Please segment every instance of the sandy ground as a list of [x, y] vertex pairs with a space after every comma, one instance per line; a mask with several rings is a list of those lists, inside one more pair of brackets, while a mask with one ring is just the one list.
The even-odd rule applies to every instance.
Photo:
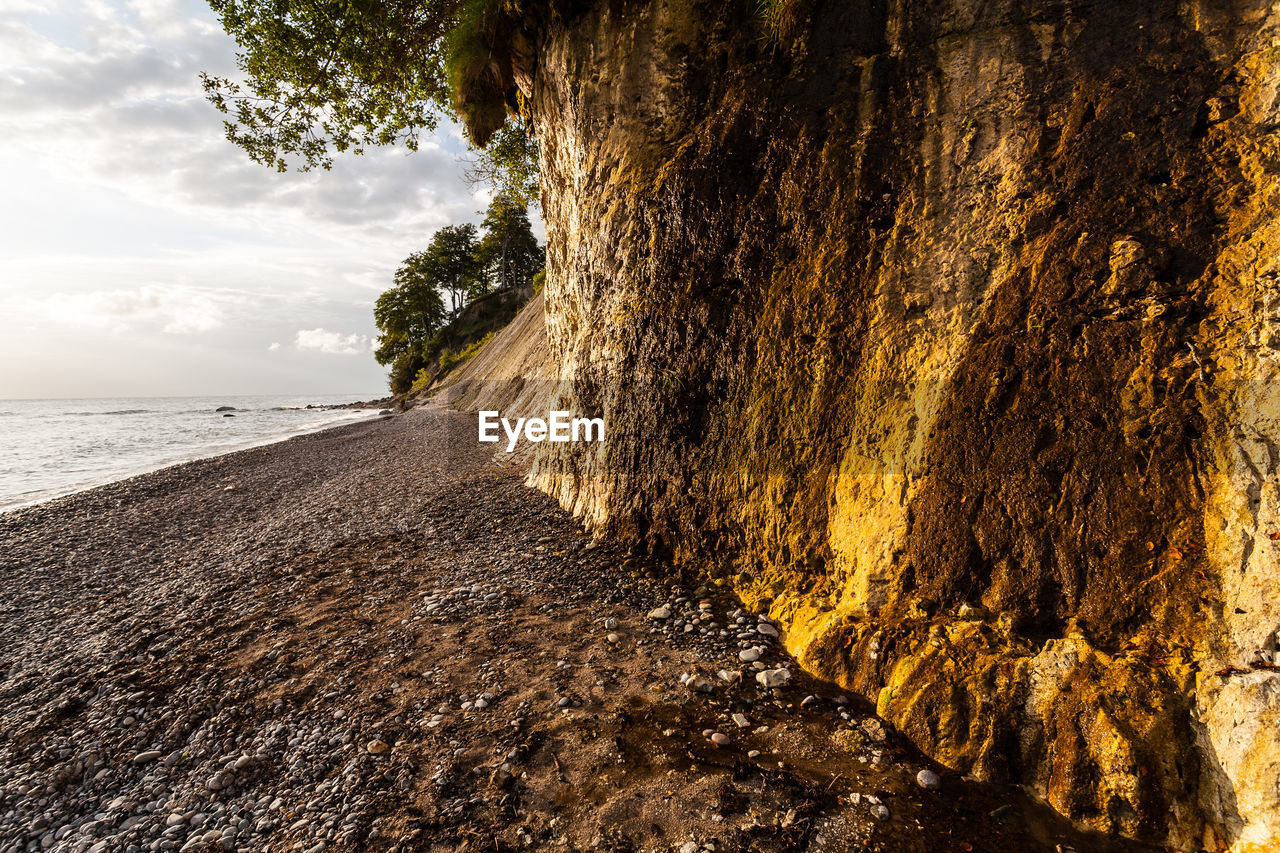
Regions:
[[[774, 630], [717, 588], [683, 589], [666, 566], [592, 541], [558, 506], [522, 485], [519, 470], [492, 465], [475, 440], [475, 417], [426, 408], [135, 478], [0, 517], [0, 851], [282, 850], [937, 851], [1146, 850], [1080, 834], [1014, 789], [975, 784], [930, 763], [873, 716], [866, 703], [808, 678], [782, 652]], [[937, 774], [938, 787], [925, 790], [917, 777], [926, 768]]]

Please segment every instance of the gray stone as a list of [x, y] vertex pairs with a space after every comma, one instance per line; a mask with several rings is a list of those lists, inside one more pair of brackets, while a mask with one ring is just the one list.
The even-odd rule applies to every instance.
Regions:
[[759, 684], [767, 688], [779, 688], [787, 684], [791, 676], [790, 671], [784, 668], [770, 670], [763, 670], [757, 673], [756, 680]]

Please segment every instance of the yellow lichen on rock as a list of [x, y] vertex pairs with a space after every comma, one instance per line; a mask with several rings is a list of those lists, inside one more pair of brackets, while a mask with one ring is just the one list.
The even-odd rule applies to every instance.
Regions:
[[820, 3], [811, 26], [784, 45], [758, 41], [747, 4], [633, 3], [624, 16], [591, 4], [542, 32], [529, 96], [541, 154], [548, 239], [547, 345], [567, 407], [606, 417], [611, 437], [602, 447], [545, 447], [530, 480], [598, 529], [672, 557], [689, 571], [730, 581], [746, 602], [784, 624], [786, 643], [806, 667], [876, 701], [887, 720], [942, 762], [969, 773], [1026, 784], [1062, 812], [1093, 826], [1191, 850], [1267, 841], [1280, 830], [1276, 726], [1242, 722], [1239, 712], [1270, 721], [1275, 635], [1280, 619], [1280, 335], [1280, 258], [1278, 13], [1263, 2], [1184, 4], [1156, 16], [1140, 4], [956, 3], [945, 8]]

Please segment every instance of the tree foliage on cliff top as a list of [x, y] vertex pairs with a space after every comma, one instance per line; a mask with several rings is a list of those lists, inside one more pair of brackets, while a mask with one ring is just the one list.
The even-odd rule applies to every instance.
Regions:
[[458, 0], [208, 0], [225, 29], [243, 48], [236, 60], [244, 81], [201, 75], [208, 98], [225, 115], [228, 138], [245, 149], [253, 160], [283, 171], [291, 164], [304, 169], [330, 167], [334, 152], [361, 152], [364, 146], [402, 144], [415, 150], [421, 132], [433, 130], [450, 99], [442, 52], [442, 40], [457, 25]]
[[[226, 135], [255, 161], [280, 170], [330, 168], [337, 152], [362, 153], [366, 147], [402, 144], [414, 151], [422, 133], [434, 130], [443, 116], [455, 116], [464, 124], [479, 153], [469, 175], [495, 187], [500, 194], [536, 204], [538, 167], [527, 107], [514, 82], [513, 54], [530, 52], [533, 40], [525, 30], [532, 13], [549, 11], [553, 2], [528, 0], [208, 0], [224, 28], [240, 45], [237, 61], [241, 79], [201, 75], [207, 98], [226, 115]], [[759, 18], [772, 39], [788, 39], [803, 18], [807, 0], [756, 0]]]
[[[442, 118], [485, 110], [486, 135], [471, 134], [480, 144], [505, 124], [508, 107], [517, 100], [503, 78], [489, 78], [487, 47], [497, 28], [511, 28], [510, 17], [519, 11], [509, 0], [208, 0], [225, 30], [238, 42], [240, 79], [201, 75], [207, 98], [225, 115], [226, 136], [258, 162], [278, 170], [330, 168], [336, 153], [361, 153], [368, 146], [403, 145], [415, 151], [422, 133], [434, 130]], [[527, 135], [527, 122], [508, 125], [494, 148], [482, 152], [472, 172], [504, 194], [536, 200], [537, 166], [535, 149]], [[460, 85], [485, 96], [469, 100], [458, 96]]]

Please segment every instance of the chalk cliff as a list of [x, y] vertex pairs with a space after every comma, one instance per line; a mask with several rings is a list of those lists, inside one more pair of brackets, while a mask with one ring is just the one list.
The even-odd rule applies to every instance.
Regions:
[[786, 642], [808, 667], [878, 701], [879, 712], [946, 765], [984, 777], [1025, 782], [1066, 815], [1106, 830], [1197, 850], [1280, 838], [1280, 674], [1271, 668], [1280, 620], [1280, 369], [1280, 137], [1280, 11], [1263, 2], [872, 0], [791, 4], [780, 32], [767, 33], [753, 3], [614, 0], [529, 15], [493, 72], [519, 90], [540, 142], [547, 237], [546, 340], [564, 406], [609, 421], [606, 444], [542, 445], [530, 479], [603, 532], [661, 552], [724, 583], [789, 626]]

